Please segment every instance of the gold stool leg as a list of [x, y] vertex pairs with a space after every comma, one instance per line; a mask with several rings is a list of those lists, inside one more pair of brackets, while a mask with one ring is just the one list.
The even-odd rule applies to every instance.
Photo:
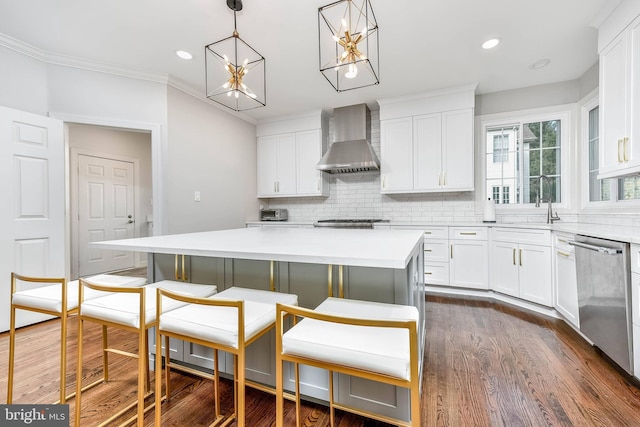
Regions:
[[245, 425], [245, 356], [245, 352], [242, 344], [239, 344], [240, 349], [239, 353], [236, 358], [238, 369], [237, 368], [238, 382], [238, 387], [237, 410], [237, 423], [238, 427], [244, 427]]
[[102, 329], [102, 333], [103, 355], [103, 382], [107, 382], [109, 378], [108, 352], [108, 345], [107, 326], [103, 324]]
[[60, 403], [65, 405], [66, 401], [66, 368], [67, 360], [66, 356], [67, 352], [67, 313], [66, 308], [63, 307], [63, 310], [61, 316], [61, 332], [60, 363]]
[[144, 370], [148, 362], [144, 360], [144, 352], [146, 348], [145, 338], [146, 336], [146, 330], [143, 325], [138, 332], [139, 336], [138, 355], [138, 388], [137, 393], [138, 397], [137, 410], [137, 423], [138, 427], [144, 427], [144, 400], [146, 388], [146, 377], [149, 376], [144, 374]]
[[335, 415], [333, 397], [333, 390], [334, 386], [333, 379], [333, 373], [330, 369], [328, 373], [329, 375], [329, 399], [330, 421], [330, 427], [334, 427], [335, 423]]
[[[164, 344], [165, 350], [165, 380], [166, 400], [169, 401], [171, 392], [170, 383], [170, 339], [168, 335], [165, 338], [165, 346]], [[162, 356], [162, 348], [159, 352]], [[157, 354], [159, 349], [156, 349]]]
[[[80, 427], [81, 401], [82, 381], [83, 373], [82, 375], [83, 355], [83, 321], [80, 315], [78, 317], [78, 332], [77, 336], [78, 342], [78, 348], [76, 376], [76, 384], [75, 407], [75, 425]], [[104, 336], [103, 338], [103, 344], [104, 342]], [[106, 370], [105, 373], [106, 376]]]
[[12, 398], [13, 386], [14, 374], [15, 352], [15, 325], [16, 309], [12, 304], [11, 308], [10, 321], [10, 333], [9, 356], [8, 379], [7, 404], [12, 404]]
[[[159, 327], [156, 327], [156, 337], [155, 341], [156, 345], [155, 374], [155, 426], [161, 426], [161, 405], [162, 375], [162, 348], [161, 344], [162, 340], [161, 335], [159, 331]], [[169, 399], [169, 394], [168, 390], [169, 384], [167, 376], [166, 380], [167, 400]], [[168, 363], [166, 363], [166, 369], [168, 369]]]
[[219, 382], [219, 369], [218, 350], [214, 348], [214, 390], [215, 406], [215, 410], [216, 420], [220, 419], [221, 416], [220, 409]]
[[301, 418], [300, 413], [300, 407], [301, 403], [300, 400], [299, 369], [299, 364], [294, 362], [295, 380], [296, 402], [296, 423], [297, 427], [300, 427]]

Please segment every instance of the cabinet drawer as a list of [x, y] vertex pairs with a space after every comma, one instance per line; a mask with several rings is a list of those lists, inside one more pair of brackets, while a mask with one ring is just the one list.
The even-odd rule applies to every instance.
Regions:
[[632, 244], [630, 247], [630, 255], [631, 271], [635, 273], [640, 273], [640, 245]]
[[632, 320], [634, 324], [640, 326], [640, 274], [636, 273], [632, 273], [631, 277], [632, 285], [632, 303], [631, 301], [632, 309]]
[[498, 228], [492, 228], [492, 239], [497, 241], [543, 245], [550, 246], [551, 241], [550, 234], [551, 234], [550, 230], [540, 229]]
[[448, 240], [438, 240], [424, 239], [424, 261], [431, 261], [448, 262]]
[[447, 263], [425, 262], [424, 269], [424, 278], [425, 284], [430, 285], [449, 285], [449, 264]]
[[449, 227], [449, 239], [462, 240], [487, 240], [487, 227]]
[[428, 239], [448, 239], [448, 227], [430, 227], [428, 228], [423, 228], [424, 232], [425, 244]]
[[557, 232], [553, 232], [553, 243], [555, 249], [567, 253], [575, 253], [575, 247], [569, 243], [575, 241], [575, 238], [573, 234]]

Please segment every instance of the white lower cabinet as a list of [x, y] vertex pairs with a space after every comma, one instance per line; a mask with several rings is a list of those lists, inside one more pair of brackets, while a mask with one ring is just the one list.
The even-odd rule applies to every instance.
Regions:
[[448, 227], [433, 227], [424, 229], [424, 272], [425, 284], [430, 285], [449, 285], [449, 250]]
[[[491, 259], [491, 279], [492, 290], [549, 307], [553, 307], [552, 288], [552, 268], [550, 238], [550, 230], [519, 230], [494, 228], [492, 232]], [[522, 243], [524, 242], [534, 242], [539, 244]]]
[[632, 322], [632, 330], [634, 374], [636, 378], [640, 379], [640, 245], [632, 244], [631, 247], [631, 282], [632, 288], [631, 292]]
[[487, 227], [449, 227], [450, 249], [450, 260], [449, 277], [451, 286], [486, 290], [489, 286], [488, 277], [488, 262]]
[[574, 239], [572, 234], [554, 233], [554, 248], [553, 257], [555, 261], [555, 298], [554, 307], [565, 319], [579, 329], [579, 316], [576, 265], [575, 254], [574, 247], [568, 243]]

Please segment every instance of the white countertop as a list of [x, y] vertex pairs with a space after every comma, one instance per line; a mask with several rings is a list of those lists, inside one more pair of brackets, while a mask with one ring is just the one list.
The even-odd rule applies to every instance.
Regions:
[[269, 227], [265, 228], [248, 228], [159, 236], [90, 243], [92, 248], [105, 249], [199, 256], [310, 263], [383, 268], [404, 269], [412, 256], [423, 241], [423, 232], [418, 230], [392, 230], [328, 229]]
[[[496, 223], [470, 222], [431, 223], [409, 222], [395, 222], [395, 221], [376, 226], [376, 228], [409, 229], [414, 229], [418, 230], [431, 227], [449, 227], [453, 226], [462, 227], [500, 227], [524, 229], [542, 229], [573, 234], [579, 234], [606, 239], [632, 243], [635, 244], [640, 244], [640, 229], [633, 227], [628, 227], [616, 225], [591, 224], [587, 223], [572, 223], [560, 221], [553, 224], [524, 222]], [[277, 224], [283, 226], [311, 226], [312, 222], [293, 222], [282, 222]], [[265, 224], [265, 222], [255, 221], [247, 224]]]

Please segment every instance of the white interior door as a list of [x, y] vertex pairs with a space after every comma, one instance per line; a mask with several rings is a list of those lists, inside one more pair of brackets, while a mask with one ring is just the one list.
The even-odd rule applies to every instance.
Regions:
[[83, 276], [126, 269], [134, 267], [134, 252], [95, 249], [89, 247], [90, 242], [130, 238], [134, 237], [134, 164], [129, 162], [86, 155], [78, 155], [78, 219], [79, 277]]
[[[3, 203], [0, 213], [0, 332], [8, 330], [10, 318], [10, 273], [14, 271], [21, 274], [40, 277], [66, 277], [65, 178], [63, 125], [61, 121], [0, 106], [0, 191]], [[43, 320], [45, 316], [19, 310], [17, 314], [17, 325], [21, 326]]]

